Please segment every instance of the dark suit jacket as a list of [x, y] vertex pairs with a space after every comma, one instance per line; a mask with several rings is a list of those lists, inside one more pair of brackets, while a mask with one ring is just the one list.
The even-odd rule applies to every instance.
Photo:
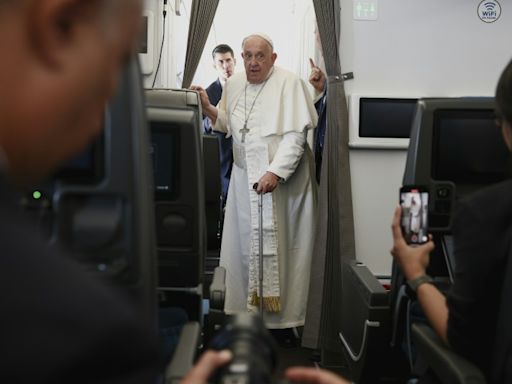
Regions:
[[323, 149], [326, 130], [326, 119], [327, 113], [326, 106], [327, 92], [325, 89], [322, 96], [315, 104], [316, 109], [318, 114], [318, 121], [315, 133], [314, 145], [314, 149], [316, 169], [316, 178], [318, 183], [320, 183], [322, 160]]
[[0, 180], [0, 339], [1, 358], [0, 367], [1, 382], [9, 383], [154, 383], [157, 370], [158, 352], [155, 332], [145, 325], [119, 293], [97, 280], [69, 258], [50, 250], [45, 239], [39, 236], [33, 225], [16, 207], [14, 195], [6, 184]]
[[[217, 136], [219, 144], [220, 161], [222, 193], [223, 197], [223, 205], [226, 202], [233, 162], [232, 143], [232, 138], [226, 138], [226, 134], [221, 132], [213, 132], [209, 118], [204, 118], [203, 122], [204, 132], [210, 134], [214, 134]], [[206, 90], [211, 104], [216, 106], [219, 102], [222, 95], [222, 88], [219, 78], [216, 81], [209, 85]]]
[[505, 268], [509, 250], [512, 224], [512, 179], [482, 190], [469, 199], [459, 203], [453, 229], [456, 267], [453, 286], [448, 294], [447, 301], [449, 310], [448, 331], [448, 340], [453, 349], [475, 363], [489, 376], [499, 308]]

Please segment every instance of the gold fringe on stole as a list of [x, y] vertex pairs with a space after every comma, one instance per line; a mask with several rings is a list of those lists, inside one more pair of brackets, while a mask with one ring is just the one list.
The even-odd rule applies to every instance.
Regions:
[[[264, 310], [268, 312], [277, 313], [281, 311], [280, 297], [278, 296], [274, 296], [270, 297], [264, 297], [263, 300], [263, 306]], [[251, 292], [250, 305], [255, 306], [259, 306], [260, 299], [256, 291]]]

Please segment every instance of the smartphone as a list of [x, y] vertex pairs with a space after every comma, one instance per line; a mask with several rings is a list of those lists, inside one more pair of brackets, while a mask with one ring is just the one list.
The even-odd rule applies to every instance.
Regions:
[[407, 185], [400, 188], [399, 200], [402, 209], [401, 218], [401, 225], [403, 236], [408, 244], [422, 244], [428, 242], [428, 211], [429, 193], [427, 188], [423, 186], [417, 186]]

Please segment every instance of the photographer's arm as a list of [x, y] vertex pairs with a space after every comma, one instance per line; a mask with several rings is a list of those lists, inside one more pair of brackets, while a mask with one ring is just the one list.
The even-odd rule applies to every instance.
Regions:
[[[412, 247], [408, 245], [403, 237], [400, 226], [401, 208], [397, 207], [395, 210], [392, 223], [393, 247], [391, 251], [392, 255], [399, 265], [408, 282], [426, 274], [426, 269], [429, 263], [429, 254], [434, 248], [434, 244], [431, 240], [424, 244], [416, 247]], [[417, 298], [430, 324], [445, 343], [448, 343], [447, 336], [448, 309], [444, 295], [432, 284], [426, 283], [420, 285], [417, 290]]]

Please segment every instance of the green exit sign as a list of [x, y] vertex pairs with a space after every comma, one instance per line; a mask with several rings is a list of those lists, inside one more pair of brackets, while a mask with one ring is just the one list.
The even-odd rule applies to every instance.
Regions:
[[353, 5], [353, 16], [354, 20], [377, 20], [378, 16], [378, 0], [369, 1], [371, 0], [354, 0]]

